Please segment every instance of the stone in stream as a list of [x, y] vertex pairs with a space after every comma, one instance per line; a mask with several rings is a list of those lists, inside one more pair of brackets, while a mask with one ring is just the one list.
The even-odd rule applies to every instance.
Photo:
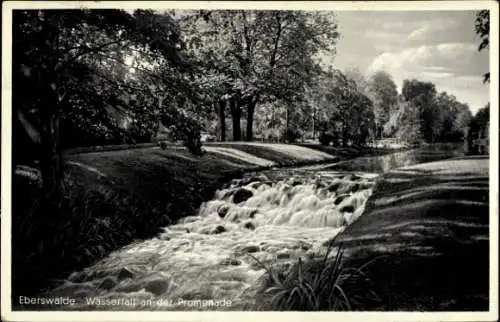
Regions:
[[344, 200], [351, 195], [345, 194], [342, 195], [340, 195], [335, 198], [334, 203], [336, 205], [338, 205]]
[[219, 217], [224, 218], [227, 214], [230, 208], [229, 205], [223, 204], [225, 205], [221, 205], [217, 210]]
[[362, 177], [355, 174], [351, 174], [346, 176], [342, 179], [346, 180], [353, 181], [357, 181], [361, 179], [362, 179]]
[[311, 248], [311, 245], [307, 244], [302, 244], [301, 246], [301, 250], [307, 251], [308, 250]]
[[152, 280], [148, 282], [145, 286], [145, 290], [158, 296], [166, 292], [168, 288], [169, 284], [167, 280], [163, 278], [158, 277], [158, 278]]
[[258, 209], [254, 209], [254, 210], [250, 212], [249, 217], [250, 218], [252, 218], [253, 219], [258, 212]]
[[244, 253], [254, 253], [259, 251], [260, 250], [258, 246], [252, 245], [247, 246], [243, 247], [241, 251]]
[[288, 253], [278, 253], [277, 255], [277, 259], [286, 259], [290, 258], [290, 254]]
[[339, 209], [340, 212], [346, 212], [353, 213], [354, 211], [355, 210], [353, 205], [346, 205]]
[[212, 230], [210, 234], [219, 234], [227, 231], [225, 227], [220, 225], [219, 225], [215, 227], [216, 228]]
[[295, 249], [300, 249], [305, 251], [309, 250], [312, 246], [311, 244], [304, 241], [299, 241], [290, 248]]
[[339, 188], [341, 186], [341, 182], [336, 182], [332, 183], [328, 188], [327, 187], [328, 191], [332, 192], [336, 192]]
[[106, 277], [101, 283], [98, 288], [100, 289], [109, 290], [110, 290], [117, 285], [116, 281], [110, 277]]
[[127, 278], [132, 278], [134, 277], [134, 273], [127, 268], [128, 267], [123, 267], [120, 271], [118, 275], [118, 280], [120, 281]]
[[239, 188], [241, 189], [237, 190], [233, 196], [233, 202], [237, 204], [243, 202], [247, 200], [253, 196], [253, 192], [249, 190], [244, 188]]
[[253, 189], [258, 189], [262, 184], [262, 182], [258, 181], [254, 181], [256, 182], [250, 182], [252, 183], [248, 184], [248, 188], [249, 187]]
[[225, 265], [229, 266], [229, 265], [233, 266], [237, 266], [241, 265], [242, 262], [240, 260], [233, 258], [225, 258], [221, 263], [221, 265]]
[[252, 181], [264, 182], [269, 181], [269, 178], [266, 176], [262, 174], [258, 175], [254, 175], [250, 177], [246, 180], [249, 180], [246, 182], [254, 182]]
[[303, 183], [296, 178], [292, 178], [288, 180], [287, 179], [287, 184], [292, 185], [290, 186], [295, 186], [300, 185]]
[[244, 228], [251, 230], [255, 230], [255, 227], [253, 223], [251, 222], [247, 222], [244, 224]]

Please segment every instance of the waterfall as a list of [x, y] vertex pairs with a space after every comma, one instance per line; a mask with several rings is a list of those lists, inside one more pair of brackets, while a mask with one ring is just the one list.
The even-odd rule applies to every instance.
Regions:
[[[98, 263], [81, 271], [72, 273], [62, 285], [49, 292], [50, 296], [67, 296], [78, 299], [77, 304], [67, 309], [78, 309], [135, 310], [139, 309], [180, 310], [191, 310], [196, 309], [187, 304], [189, 300], [210, 301], [235, 301], [242, 292], [256, 282], [265, 272], [249, 254], [265, 264], [286, 264], [295, 261], [300, 257], [306, 259], [324, 251], [324, 244], [362, 214], [367, 200], [371, 193], [375, 178], [374, 174], [310, 171], [290, 173], [275, 171], [266, 175], [249, 175], [242, 179], [234, 180], [215, 193], [215, 197], [201, 206], [197, 214], [182, 219], [174, 225], [165, 227], [163, 232], [154, 238], [129, 245], [112, 253]], [[221, 309], [208, 306], [204, 309]]]

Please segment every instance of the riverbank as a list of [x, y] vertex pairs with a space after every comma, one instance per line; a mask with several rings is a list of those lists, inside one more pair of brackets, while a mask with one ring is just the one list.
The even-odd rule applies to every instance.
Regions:
[[[156, 235], [161, 228], [195, 212], [202, 202], [211, 199], [216, 189], [231, 179], [241, 177], [243, 173], [277, 167], [294, 166], [338, 161], [368, 155], [378, 155], [392, 151], [387, 149], [358, 149], [354, 148], [323, 150], [294, 145], [278, 144], [227, 144], [219, 145], [206, 145], [207, 154], [195, 157], [182, 148], [164, 150], [154, 147], [65, 155], [68, 195], [62, 206], [65, 218], [56, 222], [53, 216], [46, 216], [34, 224], [32, 211], [36, 206], [39, 177], [35, 170], [23, 167], [18, 168], [13, 179], [13, 263], [13, 294], [28, 295], [47, 285], [47, 277], [55, 278], [94, 262], [113, 250], [130, 243], [135, 239], [143, 239]], [[57, 267], [51, 264], [57, 262]]]
[[[337, 281], [345, 296], [338, 295], [339, 302], [348, 303], [354, 310], [400, 311], [462, 311], [466, 310], [487, 311], [489, 307], [489, 163], [488, 157], [463, 157], [447, 160], [420, 164], [391, 171], [382, 176], [377, 182], [362, 216], [332, 240], [333, 249], [340, 246], [344, 252], [343, 266], [350, 269], [355, 268], [354, 273], [344, 274]], [[301, 285], [305, 285], [315, 277], [337, 266], [333, 255], [325, 263], [319, 260], [307, 262], [301, 269]], [[275, 307], [264, 293], [259, 293], [257, 307], [265, 309], [284, 309]], [[292, 301], [287, 302], [302, 307], [288, 307], [287, 310], [308, 309], [308, 301]], [[295, 296], [299, 296], [302, 290], [299, 286]], [[332, 307], [320, 307], [319, 310], [328, 310]], [[325, 285], [332, 283], [330, 275]], [[300, 285], [295, 279], [290, 285]], [[329, 306], [327, 301], [321, 305]], [[288, 274], [297, 271], [292, 269]], [[285, 292], [282, 296], [290, 296]]]

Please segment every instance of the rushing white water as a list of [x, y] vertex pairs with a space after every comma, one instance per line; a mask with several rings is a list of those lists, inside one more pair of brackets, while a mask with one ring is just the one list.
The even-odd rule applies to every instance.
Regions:
[[[296, 261], [298, 257], [309, 258], [325, 250], [324, 244], [360, 216], [371, 193], [376, 175], [328, 172], [294, 172], [293, 176], [283, 173], [272, 179], [263, 174], [233, 181], [226, 187], [216, 192], [215, 198], [201, 206], [198, 214], [184, 218], [178, 223], [168, 227], [156, 238], [138, 242], [113, 252], [98, 263], [80, 272], [75, 272], [60, 286], [50, 292], [50, 296], [66, 296], [80, 299], [74, 306], [61, 308], [86, 310], [93, 309], [119, 310], [136, 309], [159, 310], [184, 310], [203, 309], [189, 304], [188, 300], [213, 300], [238, 302], [239, 296], [265, 272], [248, 253], [266, 264]], [[222, 309], [214, 306], [205, 309]]]

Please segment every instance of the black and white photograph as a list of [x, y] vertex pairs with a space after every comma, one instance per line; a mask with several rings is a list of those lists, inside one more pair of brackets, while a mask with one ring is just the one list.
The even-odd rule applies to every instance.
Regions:
[[[116, 312], [123, 321], [155, 314], [155, 320], [187, 321], [182, 314], [190, 313], [190, 321], [215, 320], [202, 312], [353, 312], [361, 320], [364, 313], [436, 313], [475, 314], [466, 319], [498, 320], [498, 259], [492, 255], [498, 253], [498, 56], [498, 11], [498, 2], [447, 2], [446, 6], [397, 1], [393, 5], [373, 2], [250, 2], [150, 2], [7, 2], [3, 3], [2, 52], [2, 319], [19, 322], [17, 313], [54, 315]], [[65, 320], [83, 320], [83, 315], [64, 315]], [[292, 320], [309, 320], [308, 315], [296, 315]], [[416, 315], [415, 322], [432, 317]], [[434, 318], [447, 322], [447, 314]]]

